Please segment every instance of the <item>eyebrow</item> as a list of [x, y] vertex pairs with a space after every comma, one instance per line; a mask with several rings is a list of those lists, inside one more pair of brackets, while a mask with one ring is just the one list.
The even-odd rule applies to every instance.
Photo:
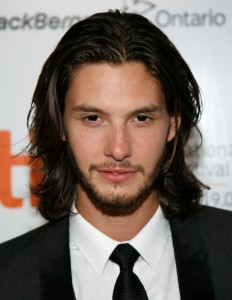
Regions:
[[161, 107], [157, 105], [148, 105], [150, 106], [146, 106], [139, 108], [132, 112], [133, 116], [134, 114], [149, 113], [156, 113], [161, 111]]
[[73, 109], [74, 113], [75, 111], [80, 112], [95, 112], [105, 114], [105, 112], [101, 109], [91, 106], [85, 105], [86, 104], [82, 104], [78, 106], [74, 106]]
[[[128, 114], [130, 115], [134, 115], [144, 113], [156, 113], [161, 111], [161, 107], [158, 105], [152, 105], [154, 104], [150, 105], [144, 106], [133, 111]], [[94, 112], [102, 114], [108, 114], [105, 111], [96, 107], [83, 104], [80, 104], [80, 105], [73, 107], [73, 111], [76, 112]]]

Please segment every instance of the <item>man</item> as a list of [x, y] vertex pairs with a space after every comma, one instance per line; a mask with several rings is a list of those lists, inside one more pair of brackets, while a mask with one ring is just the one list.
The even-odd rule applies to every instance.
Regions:
[[142, 16], [114, 11], [93, 15], [70, 28], [46, 62], [39, 78], [28, 119], [32, 140], [28, 149], [32, 160], [43, 160], [42, 182], [31, 190], [40, 198], [39, 211], [50, 223], [0, 246], [0, 300], [28, 299], [140, 299], [173, 300], [210, 299], [224, 300], [232, 298], [232, 241], [231, 234], [232, 214], [218, 209], [201, 206], [200, 201], [205, 186], [196, 178], [185, 163], [184, 147], [188, 140], [192, 129], [196, 128], [201, 112], [199, 88], [188, 66], [168, 38], [154, 25]]

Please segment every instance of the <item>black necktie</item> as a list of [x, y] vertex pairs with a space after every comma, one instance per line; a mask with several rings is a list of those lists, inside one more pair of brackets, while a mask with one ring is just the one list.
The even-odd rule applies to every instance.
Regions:
[[133, 271], [133, 267], [135, 263], [139, 256], [139, 253], [129, 244], [119, 244], [115, 249], [110, 256], [110, 260], [118, 264], [120, 268], [120, 273], [116, 281], [113, 293], [113, 300], [148, 300], [148, 298], [144, 287], [138, 277]]

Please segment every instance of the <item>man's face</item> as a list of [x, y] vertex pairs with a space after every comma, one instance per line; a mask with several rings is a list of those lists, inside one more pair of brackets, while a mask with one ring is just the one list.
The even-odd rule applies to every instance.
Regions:
[[158, 174], [166, 144], [175, 136], [175, 121], [167, 114], [164, 95], [156, 79], [150, 75], [143, 65], [139, 63], [117, 65], [103, 64], [89, 64], [76, 71], [74, 75], [66, 96], [64, 120], [66, 135], [74, 162], [78, 177], [77, 191], [78, 195], [77, 207], [81, 210], [81, 206], [84, 201], [90, 201], [104, 213], [111, 215], [127, 214], [133, 211], [149, 198], [153, 198], [157, 202], [157, 197], [154, 187], [155, 179]]

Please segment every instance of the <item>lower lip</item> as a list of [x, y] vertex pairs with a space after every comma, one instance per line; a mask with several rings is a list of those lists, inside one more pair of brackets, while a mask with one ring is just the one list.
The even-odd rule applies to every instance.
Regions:
[[128, 180], [135, 175], [135, 172], [121, 173], [114, 173], [110, 172], [98, 171], [98, 172], [100, 175], [101, 176], [105, 179], [109, 181], [111, 181], [117, 183], [124, 182]]

